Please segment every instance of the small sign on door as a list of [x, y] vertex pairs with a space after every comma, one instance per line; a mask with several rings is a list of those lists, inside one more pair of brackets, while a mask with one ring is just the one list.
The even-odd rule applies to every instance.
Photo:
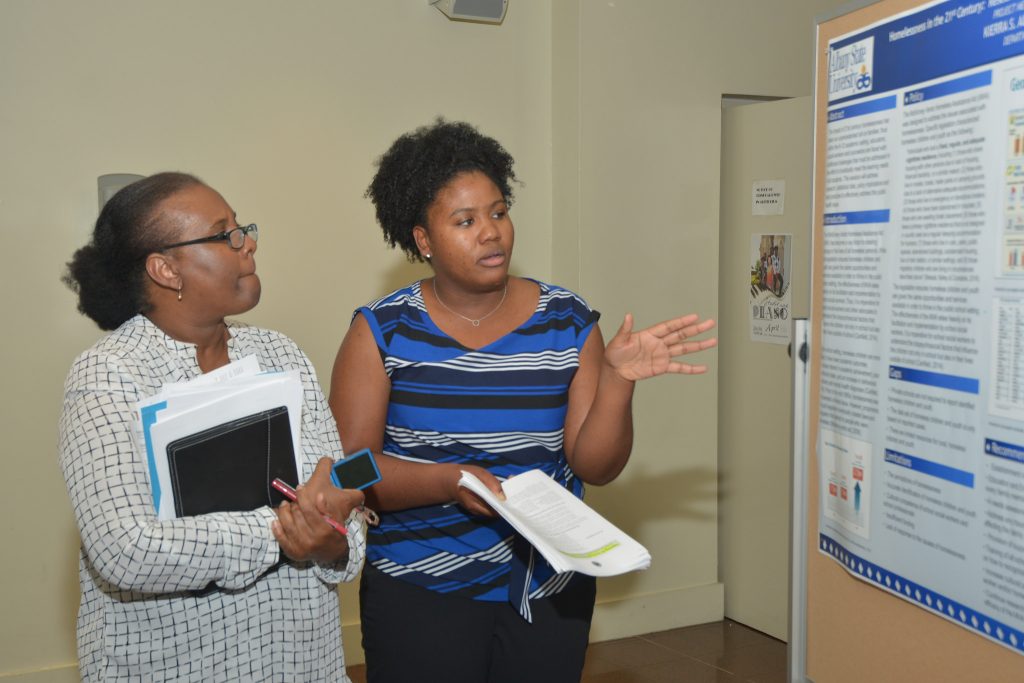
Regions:
[[763, 180], [754, 182], [752, 189], [752, 215], [782, 215], [784, 211], [785, 191], [785, 180]]

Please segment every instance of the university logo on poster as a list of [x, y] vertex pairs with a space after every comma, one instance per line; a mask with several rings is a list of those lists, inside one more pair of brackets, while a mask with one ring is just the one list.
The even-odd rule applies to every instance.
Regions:
[[862, 95], [872, 92], [874, 51], [874, 36], [869, 36], [863, 40], [838, 48], [831, 49], [829, 57], [829, 73], [828, 77], [829, 87], [828, 100], [833, 101], [853, 95]]

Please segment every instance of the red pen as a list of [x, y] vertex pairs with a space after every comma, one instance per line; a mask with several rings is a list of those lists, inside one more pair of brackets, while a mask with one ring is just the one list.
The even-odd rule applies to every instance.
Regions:
[[[295, 491], [289, 484], [278, 478], [272, 480], [272, 486], [291, 501], [296, 501], [297, 495]], [[323, 514], [322, 517], [330, 526], [340, 533], [344, 535], [348, 534], [347, 528], [326, 514]]]

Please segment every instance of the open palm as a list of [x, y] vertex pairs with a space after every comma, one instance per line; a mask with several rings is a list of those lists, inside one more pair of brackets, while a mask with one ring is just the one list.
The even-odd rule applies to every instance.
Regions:
[[708, 366], [691, 364], [677, 361], [676, 357], [708, 349], [717, 345], [717, 337], [699, 340], [691, 339], [713, 328], [716, 322], [712, 320], [700, 320], [698, 314], [691, 314], [664, 321], [642, 330], [633, 332], [633, 315], [627, 313], [621, 327], [605, 347], [605, 361], [625, 380], [636, 381], [668, 373], [677, 374], [698, 374], [706, 372]]

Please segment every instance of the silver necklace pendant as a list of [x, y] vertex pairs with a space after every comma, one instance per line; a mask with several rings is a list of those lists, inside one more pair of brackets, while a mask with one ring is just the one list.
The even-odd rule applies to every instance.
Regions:
[[435, 298], [441, 306], [453, 314], [470, 323], [475, 327], [479, 327], [482, 320], [486, 319], [496, 312], [502, 305], [507, 297], [508, 287], [508, 281], [506, 280], [502, 297], [497, 306], [488, 313], [479, 319], [472, 319], [459, 313], [448, 306], [440, 297], [437, 292], [436, 283], [436, 278], [431, 280], [431, 285]]

